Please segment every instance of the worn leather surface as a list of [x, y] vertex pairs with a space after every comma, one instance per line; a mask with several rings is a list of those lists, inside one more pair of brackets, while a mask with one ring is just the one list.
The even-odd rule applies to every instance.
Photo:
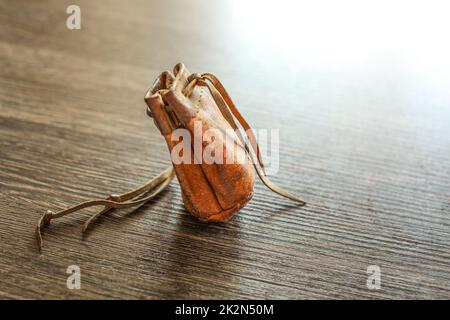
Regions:
[[[249, 157], [242, 143], [220, 111], [214, 100], [203, 87], [197, 86], [186, 96], [182, 93], [189, 83], [188, 78], [190, 74], [183, 64], [177, 64], [174, 68], [173, 73], [166, 71], [161, 74], [147, 93], [145, 99], [148, 106], [148, 114], [153, 118], [156, 125], [165, 139], [170, 152], [180, 142], [171, 140], [172, 132], [179, 128], [188, 129], [191, 135], [192, 148], [194, 149], [195, 139], [200, 139], [205, 131], [209, 129], [218, 130], [229, 137], [225, 139], [216, 134], [216, 140], [203, 142], [203, 148], [219, 146], [223, 146], [222, 163], [216, 163], [208, 164], [200, 153], [191, 152], [191, 163], [174, 164], [175, 171], [182, 190], [182, 198], [187, 211], [202, 221], [226, 221], [250, 201], [253, 195], [255, 180], [255, 173]], [[238, 163], [226, 163], [226, 157], [230, 151], [235, 158], [246, 160]], [[196, 120], [201, 123], [202, 130], [201, 134], [194, 133]], [[194, 164], [195, 156], [200, 163], [202, 164]]]

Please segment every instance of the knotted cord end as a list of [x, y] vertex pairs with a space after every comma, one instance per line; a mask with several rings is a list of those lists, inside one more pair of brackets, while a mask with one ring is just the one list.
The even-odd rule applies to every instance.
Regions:
[[47, 210], [40, 218], [36, 227], [36, 236], [39, 252], [41, 252], [43, 244], [42, 236], [41, 232], [41, 228], [46, 225], [49, 225], [52, 218], [54, 214], [52, 211], [48, 210]]

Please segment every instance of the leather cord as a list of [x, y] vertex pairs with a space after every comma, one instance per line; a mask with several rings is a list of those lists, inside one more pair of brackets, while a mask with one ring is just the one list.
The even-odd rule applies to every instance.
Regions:
[[[83, 225], [82, 232], [86, 231], [91, 222], [93, 221], [101, 215], [113, 209], [124, 208], [128, 208], [143, 204], [156, 196], [160, 193], [169, 185], [175, 174], [173, 166], [170, 166], [165, 170], [142, 186], [132, 191], [119, 195], [111, 195], [105, 199], [97, 199], [84, 202], [64, 210], [59, 211], [55, 213], [49, 210], [41, 216], [36, 227], [35, 232], [39, 251], [41, 251], [43, 246], [42, 234], [41, 230], [43, 226], [50, 224], [51, 220], [59, 218], [78, 211], [85, 208], [103, 205], [104, 209], [90, 217]], [[154, 191], [149, 195], [142, 198], [138, 197], [150, 191]]]

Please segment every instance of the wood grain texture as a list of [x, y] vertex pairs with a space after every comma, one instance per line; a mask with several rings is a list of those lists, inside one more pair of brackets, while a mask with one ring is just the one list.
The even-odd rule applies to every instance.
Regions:
[[[82, 7], [82, 30], [68, 31], [65, 25], [67, 1], [0, 1], [0, 298], [135, 298], [162, 299], [245, 298], [329, 299], [386, 298], [450, 299], [450, 95], [447, 81], [421, 66], [391, 55], [349, 63], [312, 63], [302, 57], [283, 59], [247, 37], [233, 18], [232, 3], [197, 1], [76, 1]], [[220, 77], [244, 115], [257, 128], [280, 128], [280, 171], [273, 180], [307, 201], [308, 206], [299, 208], [258, 184], [254, 200], [227, 224], [204, 224], [191, 218], [183, 208], [179, 188], [175, 181], [160, 197], [135, 210], [116, 211], [98, 220], [86, 236], [81, 237], [81, 224], [93, 210], [55, 221], [44, 232], [44, 253], [38, 254], [33, 233], [35, 223], [44, 210], [62, 208], [88, 199], [128, 191], [165, 169], [170, 160], [163, 139], [145, 113], [144, 93], [158, 74], [181, 60], [194, 72], [211, 71]], [[82, 269], [82, 290], [66, 289], [66, 267], [76, 264]], [[379, 265], [383, 273], [381, 290], [366, 289], [368, 265]]]

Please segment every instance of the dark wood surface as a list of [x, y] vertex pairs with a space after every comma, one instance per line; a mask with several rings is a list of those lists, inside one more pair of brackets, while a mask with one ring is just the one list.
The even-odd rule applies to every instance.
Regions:
[[[73, 1], [1, 1], [0, 13], [0, 298], [287, 298], [291, 299], [316, 298], [450, 298], [450, 94], [445, 52], [436, 47], [441, 41], [421, 43], [430, 37], [415, 31], [414, 16], [389, 26], [370, 27], [377, 18], [356, 6], [355, 13], [339, 19], [349, 8], [297, 8], [298, 18], [288, 9], [255, 7], [255, 3], [202, 1], [77, 1], [82, 11], [82, 30], [67, 30], [65, 9]], [[117, 211], [96, 221], [88, 235], [81, 236], [81, 224], [94, 210], [55, 221], [44, 233], [45, 247], [40, 255], [35, 244], [34, 225], [45, 209], [56, 210], [89, 199], [130, 190], [166, 168], [170, 162], [167, 147], [150, 119], [145, 115], [144, 93], [159, 73], [182, 60], [194, 72], [211, 71], [219, 76], [249, 122], [256, 128], [280, 128], [280, 170], [273, 180], [308, 202], [306, 207], [298, 208], [258, 184], [255, 199], [227, 224], [204, 224], [193, 219], [184, 210], [176, 181], [161, 196], [136, 210]], [[66, 289], [66, 268], [70, 265], [81, 266], [81, 290]], [[381, 267], [381, 290], [369, 290], [366, 285], [368, 265]], [[431, 16], [431, 28], [439, 29]]]

